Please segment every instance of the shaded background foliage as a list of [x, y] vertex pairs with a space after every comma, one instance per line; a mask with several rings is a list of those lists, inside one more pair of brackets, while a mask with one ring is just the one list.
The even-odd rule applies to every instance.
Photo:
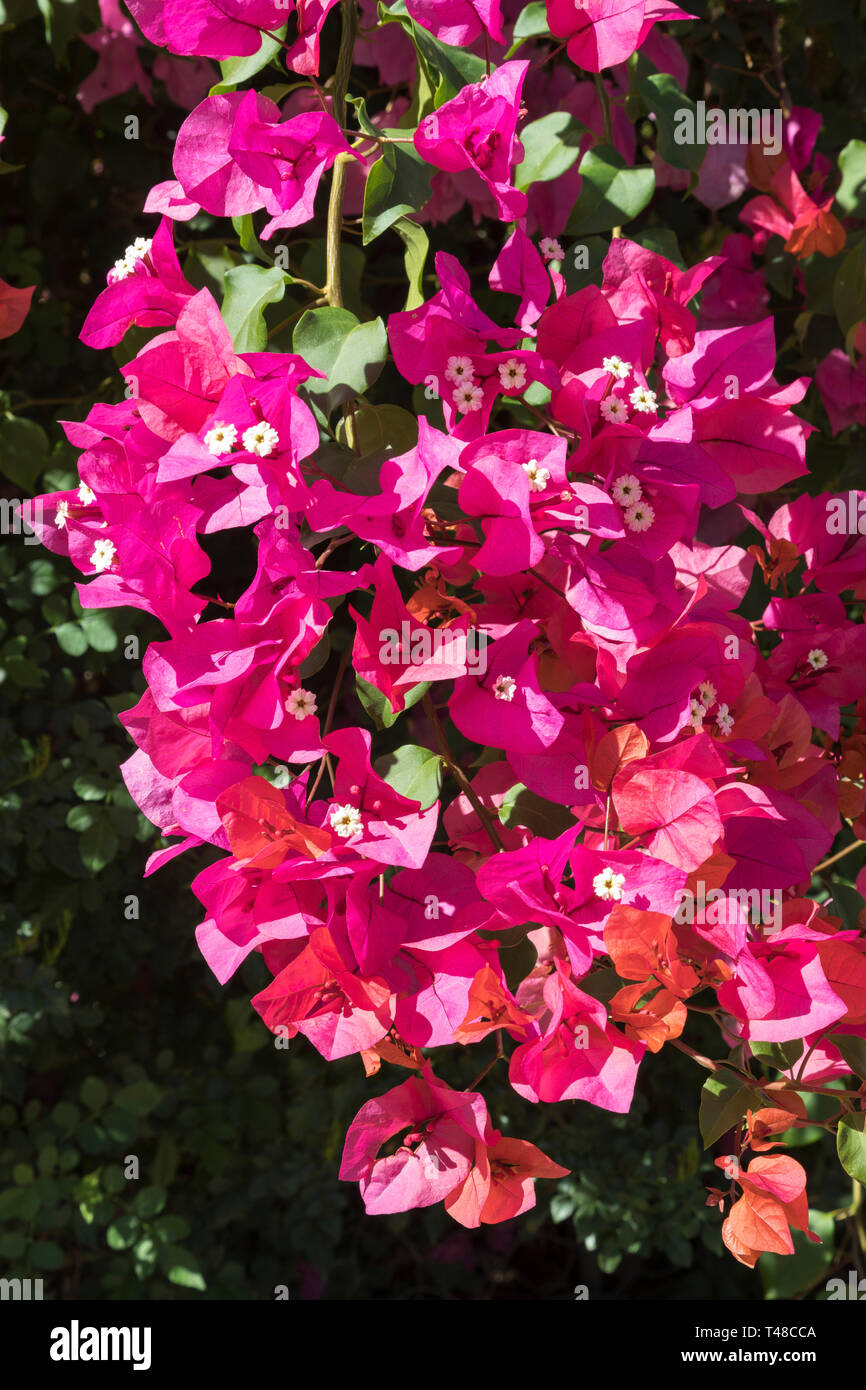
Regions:
[[[246, 1001], [268, 978], [256, 956], [225, 991], [218, 986], [194, 946], [197, 904], [187, 885], [206, 859], [188, 854], [145, 882], [140, 875], [156, 834], [126, 793], [117, 769], [130, 747], [114, 715], [134, 703], [143, 687], [139, 655], [162, 630], [139, 613], [82, 611], [65, 561], [8, 534], [0, 560], [0, 1274], [43, 1277], [48, 1298], [264, 1298], [283, 1285], [294, 1299], [571, 1299], [582, 1284], [593, 1298], [736, 1298], [820, 1295], [829, 1269], [860, 1261], [853, 1221], [834, 1218], [851, 1200], [834, 1154], [818, 1128], [797, 1132], [824, 1248], [801, 1242], [793, 1259], [765, 1256], [754, 1273], [722, 1254], [718, 1213], [702, 1206], [704, 1185], [718, 1176], [698, 1130], [698, 1069], [669, 1047], [642, 1070], [632, 1115], [619, 1118], [578, 1102], [530, 1107], [494, 1072], [486, 1087], [491, 1114], [503, 1131], [532, 1140], [572, 1172], [558, 1183], [538, 1183], [538, 1208], [516, 1222], [468, 1233], [439, 1209], [368, 1219], [355, 1188], [336, 1181], [342, 1135], [370, 1091], [357, 1057], [327, 1065], [301, 1036], [281, 1051]], [[122, 383], [111, 354], [85, 350], [76, 336], [106, 270], [132, 239], [153, 229], [139, 211], [146, 189], [167, 175], [172, 138], [184, 115], [156, 82], [152, 107], [132, 92], [85, 114], [75, 95], [95, 60], [77, 36], [99, 25], [97, 0], [8, 0], [0, 5], [1, 99], [9, 115], [3, 157], [21, 167], [0, 181], [0, 277], [18, 286], [36, 283], [33, 311], [0, 356], [0, 496], [9, 499], [74, 485], [74, 454], [53, 419], [82, 417], [94, 399], [118, 400]], [[790, 33], [815, 32], [812, 47], [795, 44], [786, 77], [796, 99], [819, 107], [825, 116], [819, 147], [831, 155], [863, 129], [864, 41], [851, 0], [783, 5]], [[831, 296], [833, 265], [814, 255], [803, 266], [810, 317], [802, 323], [791, 256], [771, 248], [767, 258], [783, 380], [809, 372], [840, 339]], [[735, 208], [714, 213], [661, 189], [629, 234], [690, 263], [714, 252], [737, 223]], [[362, 291], [382, 316], [403, 306], [403, 247], [393, 232], [345, 257], [348, 308], [369, 318]], [[738, 25], [723, 16], [711, 49], [696, 29], [684, 42], [697, 76], [721, 106], [758, 103], [754, 82], [745, 89]], [[177, 230], [189, 279], [220, 294], [225, 271], [246, 258], [202, 216]], [[809, 443], [810, 490], [846, 487], [862, 479], [862, 434], [855, 426], [833, 441], [817, 433]], [[483, 306], [492, 309], [483, 279], [498, 248], [465, 209], [453, 223], [430, 230], [433, 249], [459, 247]], [[323, 246], [321, 220], [289, 251], [299, 274], [319, 284]], [[242, 582], [248, 559], [227, 544], [220, 556], [220, 583]], [[829, 889], [855, 923], [858, 904], [843, 862]], [[448, 1079], [459, 1087], [478, 1069], [468, 1051], [455, 1057]], [[293, 307], [292, 290], [268, 315], [276, 340]], [[826, 430], [824, 409], [812, 391], [802, 413]], [[140, 139], [126, 140], [123, 120], [132, 111], [140, 118]], [[433, 406], [405, 388], [405, 407], [436, 412]], [[387, 400], [400, 399], [398, 377], [386, 368]], [[129, 1154], [140, 1160], [137, 1181], [123, 1174]], [[751, 22], [760, 51], [761, 6]], [[133, 356], [132, 333], [115, 361]], [[600, 256], [586, 277], [600, 281]]]

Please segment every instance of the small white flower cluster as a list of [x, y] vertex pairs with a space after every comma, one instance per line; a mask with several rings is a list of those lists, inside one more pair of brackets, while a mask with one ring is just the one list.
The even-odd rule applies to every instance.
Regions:
[[[279, 446], [279, 434], [267, 421], [263, 421], [246, 429], [241, 438], [241, 449], [263, 458], [271, 456]], [[238, 438], [237, 428], [233, 424], [217, 423], [205, 434], [204, 441], [205, 446], [212, 455], [219, 457], [230, 452], [235, 448]]]
[[498, 677], [494, 683], [493, 688], [494, 697], [498, 700], [509, 702], [513, 701], [517, 686], [515, 680], [510, 676], [503, 675]]
[[112, 273], [113, 281], [123, 280], [134, 274], [137, 266], [149, 253], [152, 247], [152, 239], [138, 237], [126, 250], [123, 256], [115, 262]]
[[654, 508], [643, 497], [641, 482], [635, 475], [623, 474], [616, 479], [612, 489], [612, 497], [623, 509], [623, 519], [629, 530], [638, 534], [650, 528], [655, 520]]
[[625, 875], [616, 872], [609, 866], [593, 878], [593, 889], [597, 897], [605, 901], [621, 901], [625, 882]]
[[[601, 400], [600, 411], [603, 419], [609, 423], [623, 424], [629, 417], [628, 405], [622, 397], [610, 395]], [[657, 394], [645, 386], [636, 385], [631, 391], [628, 400], [636, 413], [657, 413]], [[602, 367], [617, 381], [624, 381], [633, 371], [633, 365], [616, 355], [603, 358]]]
[[475, 381], [475, 369], [471, 358], [465, 355], [452, 355], [447, 359], [445, 375], [455, 388], [452, 394], [452, 401], [457, 410], [465, 414], [481, 410], [483, 403], [483, 390]]
[[[718, 692], [712, 681], [706, 679], [698, 685], [697, 694], [691, 697], [689, 722], [697, 731], [701, 731], [707, 714], [717, 702]], [[719, 737], [730, 737], [735, 721], [727, 703], [722, 702], [717, 705], [715, 719], [715, 728]]]
[[[481, 410], [483, 405], [483, 388], [475, 381], [475, 369], [472, 359], [465, 355], [452, 355], [446, 361], [445, 378], [453, 384], [452, 401], [457, 410], [465, 414]], [[526, 386], [526, 365], [515, 357], [511, 357], [497, 367], [502, 392], [521, 392]]]
[[[59, 529], [65, 529], [69, 519], [69, 502], [64, 499], [58, 503], [55, 514], [55, 526]], [[86, 483], [80, 482], [77, 492], [78, 498], [82, 506], [88, 506], [96, 503], [97, 499], [95, 494]]]

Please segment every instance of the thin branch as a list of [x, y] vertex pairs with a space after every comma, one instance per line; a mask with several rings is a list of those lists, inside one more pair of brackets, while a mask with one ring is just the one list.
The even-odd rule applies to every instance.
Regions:
[[497, 851], [505, 849], [505, 844], [487, 810], [483, 805], [457, 763], [449, 746], [429, 693], [422, 696], [422, 705], [431, 724], [442, 758], [455, 780], [470, 802], [491, 842]]
[[813, 875], [820, 872], [857, 849], [862, 849], [866, 846], [866, 842], [860, 840], [856, 840], [834, 855], [823, 861], [813, 870]]

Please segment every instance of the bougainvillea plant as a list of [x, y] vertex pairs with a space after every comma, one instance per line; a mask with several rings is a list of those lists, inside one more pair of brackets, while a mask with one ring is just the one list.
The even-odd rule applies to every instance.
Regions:
[[[131, 16], [149, 41], [221, 78], [184, 120], [144, 209], [154, 227], [119, 256], [81, 331], [85, 344], [117, 351], [125, 392], [64, 429], [79, 453], [80, 487], [26, 504], [27, 523], [80, 571], [82, 606], [143, 608], [166, 629], [144, 654], [145, 694], [121, 719], [137, 748], [122, 769], [131, 796], [168, 842], [147, 861], [148, 875], [186, 850], [212, 851], [192, 887], [204, 910], [196, 940], [222, 984], [256, 951], [272, 977], [251, 1004], [277, 1038], [305, 1037], [326, 1061], [357, 1055], [372, 1089], [346, 1135], [339, 1173], [374, 1215], [440, 1203], [464, 1227], [509, 1220], [534, 1205], [534, 1182], [567, 1172], [534, 1145], [494, 1126], [480, 1085], [497, 1065], [526, 1105], [577, 1101], [627, 1114], [640, 1072], [667, 1045], [694, 1058], [705, 1143], [717, 1144], [723, 1241], [740, 1262], [793, 1251], [792, 1228], [810, 1235], [805, 1169], [782, 1149], [786, 1133], [812, 1123], [807, 1098], [826, 1092], [839, 1106], [825, 1121], [847, 1172], [866, 1181], [866, 935], [835, 914], [813, 873], [865, 840], [866, 490], [810, 490], [803, 378], [777, 381], [777, 328], [767, 309], [768, 243], [801, 262], [850, 254], [842, 333], [817, 382], [834, 431], [863, 418], [862, 145], [840, 170], [815, 149], [821, 117], [790, 102], [778, 48], [779, 108], [735, 136], [685, 94], [690, 68], [679, 41], [695, 17], [667, 0], [394, 0], [197, 0], [127, 0]], [[718, 209], [750, 190], [738, 232], [696, 264], [684, 265], [672, 237], [626, 234], [659, 187]], [[349, 310], [367, 246], [400, 237], [402, 284], [364, 287], [382, 315]], [[104, 2], [99, 85], [112, 82], [108, 50], [126, 58], [118, 91], [136, 80], [136, 32], [114, 2]], [[446, 226], [467, 207], [487, 258], [482, 279], [453, 243], [427, 271], [428, 226]], [[201, 228], [225, 248], [221, 298], [189, 277]], [[465, 1090], [449, 1082], [449, 1062], [476, 1048], [479, 1074]], [[685, 1041], [695, 1021], [717, 1028], [715, 1058]], [[247, 567], [243, 585], [226, 598], [220, 555]], [[300, 262], [314, 229], [324, 255]], [[119, 347], [135, 325], [137, 352]]]

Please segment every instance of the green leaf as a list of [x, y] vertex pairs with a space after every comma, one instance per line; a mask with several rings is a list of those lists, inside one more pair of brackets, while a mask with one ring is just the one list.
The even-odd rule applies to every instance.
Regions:
[[66, 814], [66, 824], [68, 828], [80, 834], [89, 829], [99, 818], [99, 811], [94, 805], [75, 805]]
[[180, 1160], [180, 1155], [177, 1144], [167, 1136], [163, 1135], [160, 1139], [152, 1165], [151, 1173], [156, 1183], [165, 1187], [170, 1186], [176, 1175]]
[[657, 147], [659, 155], [675, 168], [696, 171], [701, 167], [707, 147], [703, 142], [678, 143], [677, 134], [689, 133], [689, 125], [677, 120], [680, 113], [691, 112], [691, 132], [696, 135], [696, 109], [694, 103], [685, 95], [674, 77], [666, 73], [653, 73], [638, 78], [637, 86], [655, 120], [657, 131]]
[[555, 179], [572, 167], [579, 156], [581, 140], [586, 132], [586, 126], [565, 111], [554, 111], [528, 124], [522, 129], [520, 137], [525, 152], [523, 162], [517, 167], [514, 177], [515, 186], [522, 190], [537, 182]]
[[85, 772], [78, 776], [73, 783], [73, 790], [81, 801], [99, 801], [104, 799], [109, 788], [108, 783], [100, 776], [92, 772]]
[[437, 108], [457, 94], [464, 86], [481, 81], [486, 75], [487, 69], [484, 60], [471, 53], [468, 49], [452, 47], [437, 40], [428, 30], [414, 23], [410, 17], [402, 0], [398, 0], [387, 9], [380, 5], [380, 17], [384, 22], [397, 21], [402, 23], [425, 65], [440, 75], [434, 101]]
[[810, 1230], [820, 1237], [822, 1244], [814, 1244], [803, 1232], [792, 1230], [794, 1255], [779, 1255], [769, 1252], [762, 1254], [759, 1264], [766, 1300], [791, 1299], [813, 1287], [820, 1279], [824, 1271], [833, 1264], [835, 1257], [835, 1220], [831, 1213], [810, 1210], [808, 1223]]
[[164, 1244], [173, 1244], [185, 1238], [190, 1232], [189, 1222], [183, 1217], [169, 1214], [158, 1218], [153, 1224], [152, 1230], [157, 1240]]
[[625, 982], [620, 978], [612, 967], [605, 967], [592, 972], [581, 980], [580, 985], [581, 991], [602, 1002], [607, 1004], [623, 986]]
[[80, 1118], [80, 1111], [76, 1105], [67, 1101], [61, 1101], [53, 1109], [51, 1119], [62, 1131], [71, 1131], [77, 1126]]
[[31, 1243], [28, 1254], [30, 1263], [37, 1269], [49, 1271], [60, 1269], [63, 1264], [64, 1256], [62, 1249], [54, 1241], [36, 1240]]
[[27, 493], [32, 493], [37, 479], [48, 461], [49, 446], [46, 432], [34, 421], [9, 415], [0, 418], [0, 473]]
[[499, 809], [499, 818], [502, 824], [509, 828], [525, 828], [545, 838], [555, 838], [575, 825], [575, 820], [566, 807], [553, 803], [531, 791], [524, 784], [517, 783], [507, 792]]
[[[356, 694], [378, 729], [391, 728], [400, 714], [394, 710], [386, 696], [374, 686], [356, 675]], [[426, 694], [430, 687], [430, 682], [421, 682], [405, 695], [405, 710], [411, 709]]]
[[163, 1211], [167, 1198], [167, 1193], [165, 1187], [158, 1185], [152, 1185], [143, 1188], [136, 1195], [133, 1202], [134, 1210], [137, 1216], [143, 1220], [148, 1220], [159, 1215]]
[[625, 224], [638, 215], [649, 203], [655, 187], [654, 171], [648, 167], [628, 168], [619, 152], [610, 146], [598, 145], [586, 153], [579, 166], [583, 182], [581, 192], [567, 225], [567, 233], [574, 236], [605, 231]]
[[374, 405], [367, 402], [360, 402], [358, 408], [338, 425], [337, 434], [339, 440], [346, 443], [362, 457], [373, 454], [381, 454], [383, 458], [407, 453], [417, 445], [418, 427], [417, 417], [401, 407], [388, 404]]
[[107, 811], [82, 833], [78, 844], [80, 856], [85, 867], [92, 873], [99, 873], [115, 858], [118, 848], [118, 837], [112, 822], [111, 812]]
[[410, 144], [389, 144], [384, 147], [382, 154], [369, 171], [365, 187], [362, 222], [363, 244], [367, 245], [405, 214], [419, 211], [430, 198], [432, 170]]
[[309, 365], [325, 374], [325, 381], [310, 380], [305, 389], [315, 396], [323, 396], [327, 411], [363, 392], [377, 379], [388, 353], [387, 333], [380, 317], [362, 324], [347, 310], [334, 307], [307, 310], [298, 321], [293, 337], [293, 350], [305, 358]]
[[260, 352], [267, 348], [267, 329], [264, 318], [264, 311], [267, 305], [282, 301], [287, 281], [286, 273], [278, 267], [267, 267], [252, 265], [242, 265], [225, 272], [225, 290], [221, 311], [223, 318], [230, 333], [237, 353]]
[[125, 1212], [109, 1225], [106, 1234], [106, 1240], [109, 1247], [117, 1252], [130, 1248], [135, 1242], [140, 1232], [140, 1224], [138, 1219], [133, 1213]]
[[191, 1252], [174, 1245], [164, 1245], [159, 1252], [159, 1265], [172, 1284], [205, 1292], [207, 1287], [196, 1258]]
[[89, 1076], [82, 1085], [79, 1094], [81, 1100], [86, 1107], [93, 1111], [98, 1111], [107, 1103], [109, 1092], [104, 1082], [99, 1077]]
[[866, 1079], [866, 1040], [857, 1036], [833, 1033], [832, 1041], [853, 1073], [862, 1079]]
[[[245, 57], [230, 57], [220, 61], [222, 81], [210, 89], [210, 95], [232, 90], [239, 84], [254, 76], [266, 66], [281, 51], [279, 40], [263, 33], [261, 45], [256, 53]], [[281, 38], [285, 38], [288, 26], [284, 24], [279, 30], [273, 31]]]
[[866, 142], [856, 139], [851, 139], [839, 155], [839, 165], [842, 175], [842, 179], [836, 195], [836, 203], [843, 213], [861, 219], [866, 218]]
[[163, 1095], [162, 1089], [153, 1083], [145, 1079], [134, 1083], [118, 1091], [114, 1099], [114, 1104], [119, 1108], [135, 1116], [140, 1117], [147, 1115], [159, 1104]]
[[254, 230], [254, 222], [252, 214], [248, 213], [240, 216], [236, 216], [231, 219], [233, 228], [237, 234], [243, 251], [254, 254], [263, 260], [267, 261], [271, 260], [260, 244]]
[[61, 624], [54, 628], [54, 636], [62, 651], [71, 656], [77, 657], [82, 655], [88, 650], [88, 641], [84, 628], [77, 622], [68, 621]]
[[842, 1166], [849, 1175], [860, 1183], [866, 1185], [866, 1111], [844, 1116], [839, 1123], [837, 1131], [837, 1152]]
[[856, 248], [843, 258], [836, 273], [833, 290], [833, 301], [837, 320], [844, 335], [866, 318], [866, 238]]
[[652, 227], [643, 229], [640, 233], [635, 234], [633, 239], [641, 246], [652, 251], [670, 261], [680, 269], [685, 271], [687, 267], [680, 248], [676, 234], [673, 230], [663, 227]]
[[380, 776], [401, 795], [421, 803], [421, 808], [425, 810], [432, 806], [439, 797], [442, 781], [442, 763], [440, 755], [422, 746], [406, 744], [394, 752], [383, 755], [374, 762], [373, 766]]
[[402, 217], [394, 223], [394, 228], [405, 244], [404, 263], [409, 284], [409, 288], [403, 310], [409, 310], [419, 307], [424, 301], [423, 279], [425, 266], [429, 248], [429, 240], [426, 230], [417, 223], [406, 217]]
[[699, 1118], [699, 1124], [705, 1150], [711, 1146], [742, 1119], [749, 1108], [758, 1109], [763, 1103], [759, 1095], [744, 1084], [734, 1072], [723, 1069], [709, 1077], [702, 1088]]
[[754, 1056], [780, 1071], [789, 1071], [803, 1055], [803, 1044], [801, 1040], [796, 1039], [781, 1044], [764, 1042], [757, 1040], [750, 1040], [750, 1050]]
[[40, 1198], [38, 1189], [32, 1186], [7, 1188], [0, 1192], [0, 1220], [18, 1219], [24, 1221], [32, 1221], [40, 1207]]
[[532, 0], [520, 13], [514, 25], [513, 38], [515, 44], [528, 38], [549, 34], [547, 7], [543, 0]]
[[80, 620], [80, 625], [90, 647], [95, 651], [105, 653], [115, 651], [119, 644], [118, 635], [109, 616], [105, 613], [90, 610], [85, 612]]

